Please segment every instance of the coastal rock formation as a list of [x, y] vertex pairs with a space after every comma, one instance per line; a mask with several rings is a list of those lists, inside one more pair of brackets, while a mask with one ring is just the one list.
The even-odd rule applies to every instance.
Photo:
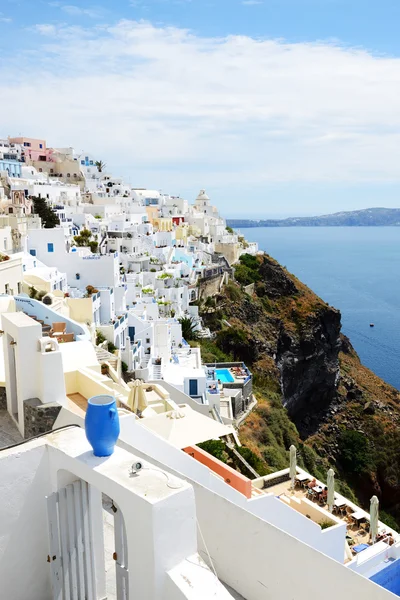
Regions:
[[[253, 257], [245, 255], [235, 267], [235, 281], [229, 283], [215, 299], [215, 309], [199, 307], [205, 323], [216, 334], [213, 341], [201, 341], [203, 358], [210, 361], [228, 359], [243, 360], [252, 369], [258, 406], [248, 417], [240, 429], [240, 439], [258, 460], [257, 469], [267, 472], [284, 468], [288, 465], [288, 447], [293, 443], [298, 447], [301, 464], [323, 480], [329, 467], [334, 467], [341, 491], [351, 497], [353, 493], [366, 508], [373, 493], [378, 495], [387, 523], [393, 517], [400, 525], [400, 393], [362, 365], [348, 338], [342, 334], [340, 312], [327, 304], [268, 255]], [[244, 291], [250, 283], [254, 283], [254, 293], [250, 296]]]
[[306, 319], [300, 333], [294, 332], [282, 325], [279, 334], [277, 346], [276, 361], [279, 372], [284, 406], [288, 409], [289, 414], [297, 421], [302, 416], [307, 416], [310, 411], [320, 411], [335, 399], [337, 391], [337, 384], [339, 377], [339, 351], [341, 347], [340, 336], [340, 312], [327, 306], [316, 313], [310, 314]]

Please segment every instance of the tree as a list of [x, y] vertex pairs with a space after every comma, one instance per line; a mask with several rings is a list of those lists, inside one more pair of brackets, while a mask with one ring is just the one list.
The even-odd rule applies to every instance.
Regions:
[[195, 323], [193, 317], [183, 317], [178, 320], [181, 325], [182, 329], [182, 336], [186, 341], [195, 340], [198, 338], [198, 333], [195, 329]]
[[95, 162], [95, 166], [96, 166], [99, 172], [103, 172], [103, 171], [106, 167], [106, 163], [101, 160]]
[[44, 198], [32, 197], [33, 205], [33, 213], [37, 215], [41, 218], [42, 224], [44, 228], [53, 228], [60, 223], [58, 216], [52, 208]]
[[77, 246], [81, 247], [84, 246], [89, 246], [92, 252], [92, 253], [96, 253], [98, 246], [98, 242], [95, 240], [91, 240], [92, 236], [92, 232], [85, 228], [81, 230], [79, 235], [75, 236], [74, 235], [74, 240]]

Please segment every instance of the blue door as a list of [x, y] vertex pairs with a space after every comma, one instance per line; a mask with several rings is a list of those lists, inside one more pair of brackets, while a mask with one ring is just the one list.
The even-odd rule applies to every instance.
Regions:
[[198, 381], [196, 380], [189, 380], [189, 395], [192, 396], [197, 396], [198, 394]]
[[134, 341], [135, 335], [135, 327], [129, 326], [128, 329], [128, 335], [132, 343]]

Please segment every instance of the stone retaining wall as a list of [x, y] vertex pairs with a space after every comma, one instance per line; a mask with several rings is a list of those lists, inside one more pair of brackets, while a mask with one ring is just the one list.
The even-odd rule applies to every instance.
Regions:
[[0, 387], [0, 410], [7, 410], [7, 405], [6, 388], [4, 387]]
[[32, 398], [24, 402], [24, 413], [25, 435], [25, 440], [50, 431], [51, 431], [54, 423], [61, 409], [61, 405], [57, 403], [52, 403], [42, 404], [38, 398]]

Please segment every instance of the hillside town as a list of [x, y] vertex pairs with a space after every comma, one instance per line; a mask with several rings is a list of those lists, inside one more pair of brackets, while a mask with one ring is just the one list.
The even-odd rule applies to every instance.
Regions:
[[[288, 447], [288, 468], [261, 476], [247, 460], [240, 439], [240, 425], [257, 405], [250, 366], [240, 361], [203, 360], [202, 345], [214, 335], [202, 318], [202, 306], [214, 311], [213, 301], [227, 284], [237, 285], [234, 268], [245, 255], [259, 256], [258, 246], [230, 228], [204, 189], [190, 200], [159, 190], [133, 186], [110, 172], [102, 157], [68, 148], [50, 148], [46, 140], [23, 137], [0, 139], [0, 310], [1, 321], [0, 372], [0, 573], [2, 597], [12, 600], [94, 600], [105, 598], [123, 600], [284, 599], [305, 600], [318, 591], [325, 600], [360, 597], [379, 600], [394, 598], [400, 576], [400, 533], [379, 520], [379, 501], [374, 495], [367, 511], [335, 490], [335, 473], [331, 468], [322, 482], [299, 466], [295, 446]], [[93, 454], [85, 421], [95, 398], [115, 401], [119, 430], [112, 455]], [[221, 441], [233, 460], [228, 465], [210, 451], [214, 440]], [[251, 298], [252, 283], [244, 288]]]

